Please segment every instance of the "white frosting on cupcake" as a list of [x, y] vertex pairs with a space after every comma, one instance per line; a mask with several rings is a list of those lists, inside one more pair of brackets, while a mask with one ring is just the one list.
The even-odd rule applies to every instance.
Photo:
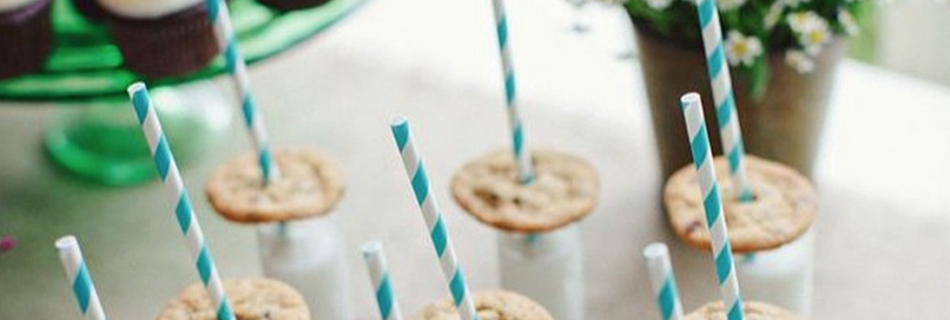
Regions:
[[[143, 19], [158, 18], [170, 15], [191, 7], [197, 4], [203, 4], [205, 0], [94, 0], [99, 2], [102, 6], [112, 13], [125, 18], [138, 19]], [[12, 0], [15, 1], [25, 1], [23, 0]]]
[[0, 0], [0, 12], [7, 12], [15, 10], [26, 6], [31, 3], [38, 1], [39, 0]]

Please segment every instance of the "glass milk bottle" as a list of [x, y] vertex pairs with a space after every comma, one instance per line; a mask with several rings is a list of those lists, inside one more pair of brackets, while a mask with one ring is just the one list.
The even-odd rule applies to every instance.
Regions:
[[481, 222], [499, 231], [498, 247], [501, 287], [524, 295], [538, 302], [557, 320], [583, 320], [585, 311], [585, 295], [583, 273], [582, 242], [579, 221], [592, 213], [599, 194], [598, 173], [586, 160], [564, 153], [543, 149], [534, 149], [530, 151], [533, 174], [526, 180], [516, 168], [516, 160], [510, 151], [497, 151], [466, 164], [453, 175], [451, 190], [454, 198], [464, 210]]
[[345, 247], [342, 235], [334, 221], [327, 217], [317, 217], [297, 221], [262, 224], [258, 227], [258, 240], [263, 271], [265, 276], [283, 281], [295, 287], [303, 296], [307, 302], [314, 320], [352, 320], [350, 308], [348, 278], [344, 253]]
[[736, 256], [736, 263], [737, 272], [743, 297], [748, 299], [766, 302], [789, 310], [805, 318], [809, 318], [811, 314], [813, 285], [814, 245], [814, 231], [809, 231], [794, 241], [775, 249]]
[[500, 231], [498, 239], [501, 282], [502, 288], [523, 294], [535, 300], [550, 312], [555, 320], [584, 320], [585, 299], [583, 273], [582, 244], [579, 224], [575, 223], [560, 229], [545, 233], [534, 234], [516, 233]]
[[[813, 279], [814, 235], [810, 230], [818, 213], [818, 198], [814, 188], [807, 178], [791, 168], [780, 163], [748, 155], [745, 159], [752, 201], [741, 201], [739, 195], [740, 191], [729, 171], [729, 160], [724, 157], [715, 157], [714, 166], [719, 179], [723, 211], [733, 249], [738, 250], [734, 258], [737, 276], [743, 298], [773, 304], [791, 311], [807, 319], [811, 312]], [[672, 175], [666, 183], [663, 199], [670, 222], [676, 234], [687, 243], [705, 250], [709, 250], [709, 234], [703, 227], [706, 215], [704, 195], [697, 183], [700, 179], [695, 168], [687, 166]]]

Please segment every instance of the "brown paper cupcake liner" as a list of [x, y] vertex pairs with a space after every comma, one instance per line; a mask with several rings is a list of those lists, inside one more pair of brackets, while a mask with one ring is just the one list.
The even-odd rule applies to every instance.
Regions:
[[50, 16], [51, 0], [39, 0], [24, 7], [8, 12], [0, 13], [0, 54], [0, 79], [5, 79], [41, 70], [52, 50], [53, 38]]
[[304, 9], [320, 6], [329, 2], [331, 0], [258, 0], [258, 2], [270, 8], [280, 12], [285, 12]]
[[72, 0], [73, 5], [78, 12], [88, 20], [95, 22], [100, 22], [106, 19], [109, 15], [105, 8], [96, 0]]
[[153, 78], [184, 76], [206, 67], [219, 51], [217, 45], [212, 24], [208, 17], [205, 5], [201, 3], [182, 11], [168, 16], [155, 19], [133, 19], [111, 15], [108, 20], [111, 33], [123, 56], [126, 67], [146, 77]]

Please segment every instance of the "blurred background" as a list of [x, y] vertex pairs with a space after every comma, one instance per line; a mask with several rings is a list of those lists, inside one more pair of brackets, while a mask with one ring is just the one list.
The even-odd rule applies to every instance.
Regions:
[[950, 84], [949, 74], [946, 63], [941, 63], [950, 49], [941, 41], [932, 41], [933, 37], [940, 38], [950, 34], [950, 28], [947, 24], [948, 12], [939, 8], [947, 6], [946, 2], [936, 1], [890, 1], [873, 9], [873, 13], [868, 18], [867, 25], [874, 25], [872, 35], [865, 36], [876, 40], [867, 40], [873, 43], [867, 46], [867, 53], [857, 54], [875, 64], [938, 82], [945, 85]]

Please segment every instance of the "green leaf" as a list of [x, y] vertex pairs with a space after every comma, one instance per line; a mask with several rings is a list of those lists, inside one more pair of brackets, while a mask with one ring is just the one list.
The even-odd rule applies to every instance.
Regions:
[[767, 60], [768, 54], [764, 54], [757, 58], [754, 64], [750, 67], [748, 67], [748, 76], [750, 95], [754, 100], [760, 100], [766, 92], [769, 75], [769, 70]]

